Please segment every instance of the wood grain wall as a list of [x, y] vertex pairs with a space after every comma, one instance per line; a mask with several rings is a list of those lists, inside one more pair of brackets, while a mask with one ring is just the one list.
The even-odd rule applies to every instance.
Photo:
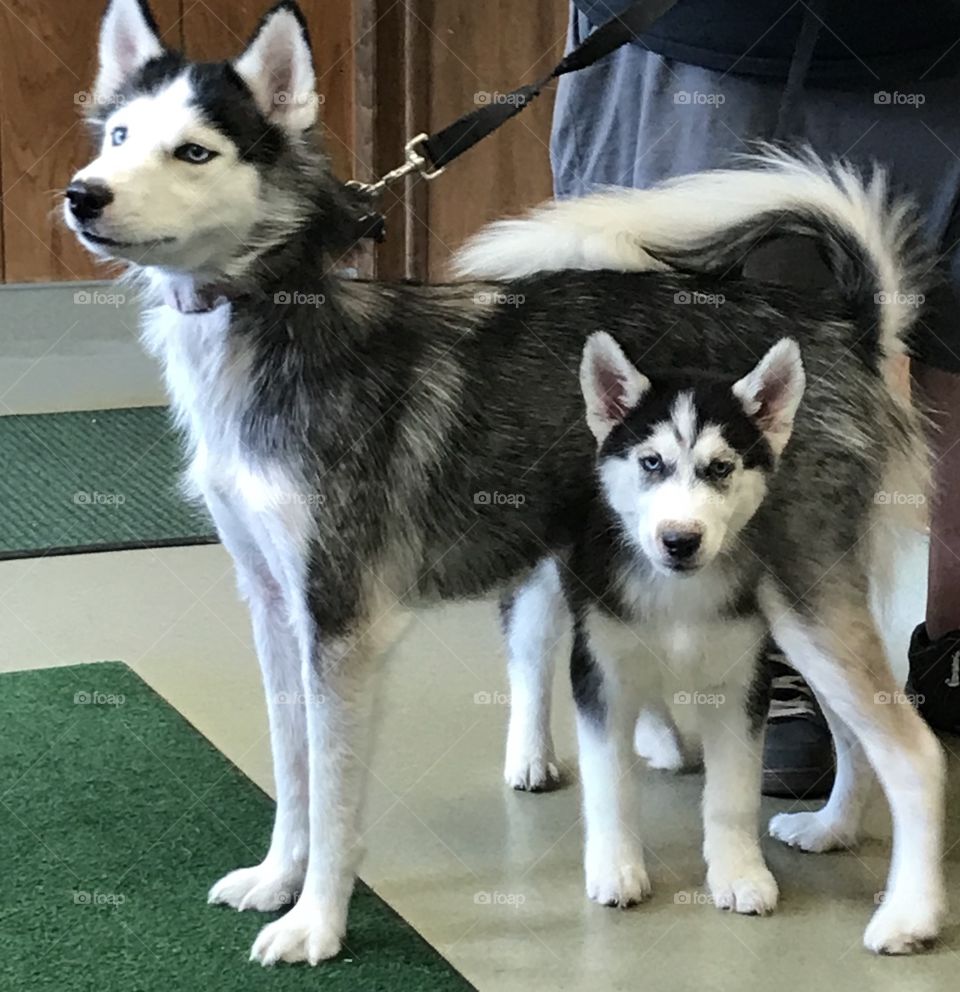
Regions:
[[[429, 50], [430, 97], [429, 104], [429, 131], [443, 126], [477, 104], [545, 75], [562, 56], [566, 33], [568, 10], [565, 0], [485, 0], [481, 2], [439, 1], [424, 4]], [[427, 255], [427, 270], [431, 279], [443, 277], [451, 251], [483, 223], [542, 201], [551, 195], [552, 185], [549, 158], [549, 139], [554, 92], [551, 87], [535, 103], [453, 164], [448, 171], [429, 184]]]
[[[340, 176], [365, 179], [401, 163], [405, 137], [446, 124], [490, 94], [504, 92], [543, 73], [562, 51], [567, 12], [566, 0], [300, 0], [310, 26], [317, 68], [327, 149]], [[95, 73], [96, 38], [105, 0], [0, 0], [0, 277], [7, 282], [54, 281], [104, 276], [59, 220], [62, 191], [72, 172], [91, 156], [81, 112]], [[412, 181], [386, 196], [390, 237], [376, 252], [377, 273], [381, 275], [441, 279], [451, 250], [482, 223], [541, 200], [550, 194], [548, 146], [552, 93], [547, 95], [429, 185]], [[236, 53], [272, 0], [150, 0], [165, 41], [197, 58], [222, 58]]]

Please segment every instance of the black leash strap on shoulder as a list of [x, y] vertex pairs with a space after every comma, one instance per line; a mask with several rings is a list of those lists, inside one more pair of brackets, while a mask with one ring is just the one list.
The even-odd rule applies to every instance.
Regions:
[[421, 140], [420, 146], [435, 171], [444, 168], [529, 105], [551, 81], [563, 75], [586, 68], [630, 41], [635, 40], [676, 4], [679, 0], [640, 0], [622, 14], [611, 19], [596, 29], [576, 48], [570, 51], [552, 71], [537, 82], [522, 86], [506, 94], [499, 94], [496, 100], [464, 115], [443, 129]]
[[359, 211], [356, 229], [357, 239], [372, 238], [380, 243], [385, 237], [385, 223], [381, 214], [369, 206], [388, 185], [414, 172], [429, 180], [440, 174], [448, 165], [527, 107], [551, 81], [563, 75], [589, 67], [625, 44], [638, 38], [676, 4], [679, 0], [638, 0], [630, 8], [597, 28], [578, 46], [569, 52], [551, 72], [535, 83], [524, 85], [466, 114], [433, 135], [418, 134], [405, 145], [405, 163], [371, 184], [352, 181], [346, 184], [354, 196], [366, 200], [369, 209]]

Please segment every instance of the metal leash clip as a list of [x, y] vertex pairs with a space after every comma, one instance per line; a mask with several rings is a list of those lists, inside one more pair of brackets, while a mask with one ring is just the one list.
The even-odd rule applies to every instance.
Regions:
[[445, 171], [445, 167], [431, 169], [429, 161], [421, 147], [429, 137], [428, 133], [422, 132], [409, 140], [404, 147], [406, 160], [404, 164], [385, 174], [376, 183], [365, 183], [354, 180], [348, 181], [345, 185], [371, 197], [377, 196], [385, 190], [387, 186], [416, 171], [423, 179], [430, 180], [438, 176]]

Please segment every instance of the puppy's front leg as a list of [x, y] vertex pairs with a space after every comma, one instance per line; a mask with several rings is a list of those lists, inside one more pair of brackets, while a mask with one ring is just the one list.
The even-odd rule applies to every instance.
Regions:
[[707, 884], [716, 907], [747, 914], [765, 915], [775, 908], [778, 897], [778, 884], [765, 864], [758, 837], [761, 774], [763, 713], [750, 713], [749, 692], [742, 684], [724, 683], [714, 691], [700, 693], [695, 698], [701, 723], [706, 777], [703, 801], [704, 833], [704, 856], [707, 863]]
[[590, 898], [604, 905], [624, 908], [640, 902], [651, 893], [639, 832], [638, 776], [640, 761], [632, 752], [632, 733], [640, 697], [631, 680], [623, 678], [613, 646], [605, 643], [601, 632], [593, 630], [589, 641], [585, 631], [579, 629], [575, 632], [571, 664], [571, 680], [576, 703], [580, 774], [586, 830], [585, 855], [586, 892]]

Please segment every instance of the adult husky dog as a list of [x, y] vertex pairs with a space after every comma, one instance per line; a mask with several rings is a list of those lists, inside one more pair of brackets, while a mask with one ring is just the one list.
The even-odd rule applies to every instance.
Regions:
[[[133, 0], [112, 0], [103, 23], [92, 116], [100, 151], [66, 188], [65, 220], [91, 252], [127, 263], [146, 295], [145, 341], [163, 364], [172, 404], [190, 439], [189, 482], [209, 507], [249, 604], [269, 709], [277, 790], [277, 819], [265, 860], [227, 875], [210, 892], [210, 901], [243, 909], [276, 910], [291, 889], [301, 890], [297, 905], [258, 934], [251, 957], [264, 963], [328, 959], [340, 950], [355, 871], [354, 846], [373, 676], [407, 606], [477, 594], [524, 579], [572, 547], [592, 493], [593, 440], [583, 421], [577, 371], [587, 331], [604, 327], [617, 337], [629, 358], [655, 368], [748, 369], [786, 330], [801, 343], [810, 375], [830, 384], [817, 392], [824, 448], [832, 454], [842, 425], [847, 459], [833, 481], [812, 460], [810, 488], [824, 487], [809, 511], [818, 545], [848, 552], [829, 574], [804, 540], [769, 551], [784, 561], [761, 606], [849, 728], [840, 739], [855, 756], [842, 775], [862, 770], [858, 738], [878, 768], [894, 809], [897, 832], [889, 894], [867, 933], [877, 950], [902, 950], [935, 934], [943, 904], [939, 862], [942, 770], [938, 744], [908, 706], [874, 706], [874, 693], [893, 687], [865, 606], [865, 542], [871, 519], [862, 494], [880, 487], [883, 471], [921, 446], [910, 410], [891, 400], [882, 377], [912, 311], [900, 305], [876, 308], [873, 292], [902, 292], [917, 261], [904, 212], [885, 213], [879, 186], [866, 191], [851, 177], [788, 161], [721, 181], [741, 205], [711, 223], [697, 179], [652, 194], [657, 222], [638, 228], [633, 244], [713, 269], [784, 212], [837, 250], [844, 293], [832, 299], [811, 298], [702, 275], [599, 272], [541, 273], [508, 285], [479, 282], [430, 287], [355, 283], [334, 275], [351, 206], [314, 143], [315, 82], [305, 24], [295, 4], [284, 2], [267, 14], [246, 49], [231, 63], [193, 64], [163, 46], [146, 7]], [[726, 298], [722, 323], [710, 308], [677, 305], [674, 297], [720, 286]], [[764, 424], [767, 400], [762, 389], [745, 396], [747, 415]], [[836, 490], [856, 476], [855, 495], [837, 506]], [[522, 309], [497, 305], [500, 291], [524, 298]]]

